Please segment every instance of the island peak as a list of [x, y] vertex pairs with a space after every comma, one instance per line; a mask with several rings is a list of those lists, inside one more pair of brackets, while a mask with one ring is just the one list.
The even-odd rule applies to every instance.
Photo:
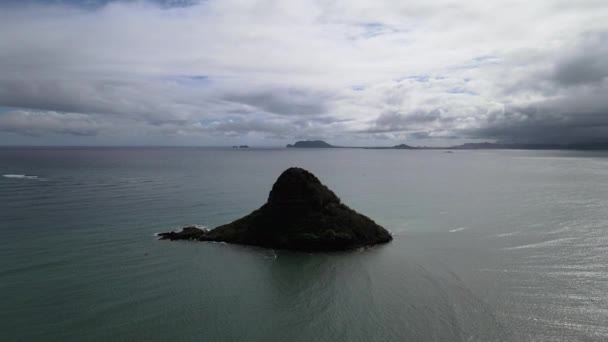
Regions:
[[392, 241], [392, 236], [388, 231], [369, 218], [351, 209], [342, 203], [338, 197], [313, 174], [301, 168], [292, 167], [286, 170], [281, 174], [273, 186], [266, 204], [244, 217], [233, 222], [208, 231], [194, 227], [188, 227], [181, 232], [159, 233], [160, 239], [183, 240], [216, 241], [280, 249], [304, 251], [335, 251], [352, 249]]

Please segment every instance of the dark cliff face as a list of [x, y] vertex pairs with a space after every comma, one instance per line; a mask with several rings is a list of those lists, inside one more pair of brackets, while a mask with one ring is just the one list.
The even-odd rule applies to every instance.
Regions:
[[269, 195], [268, 202], [250, 214], [233, 222], [216, 228], [208, 232], [199, 232], [189, 229], [187, 234], [173, 232], [160, 234], [161, 239], [182, 240], [219, 241], [272, 248], [305, 251], [323, 251], [346, 250], [391, 241], [392, 237], [389, 232], [367, 217], [358, 213], [341, 203], [340, 199], [311, 173], [301, 168], [290, 168], [282, 173], [275, 183]]

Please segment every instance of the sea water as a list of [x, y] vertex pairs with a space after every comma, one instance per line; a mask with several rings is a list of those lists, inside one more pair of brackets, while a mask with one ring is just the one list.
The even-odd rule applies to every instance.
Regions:
[[[432, 151], [335, 149], [83, 148], [2, 148], [0, 156], [0, 341], [515, 341], [608, 341], [608, 153], [602, 152], [550, 151]], [[154, 234], [197, 223], [211, 228], [243, 216], [263, 204], [276, 177], [289, 166], [305, 167], [339, 195], [343, 202], [390, 230], [396, 239], [387, 245], [344, 253], [306, 254], [213, 243], [158, 241]]]

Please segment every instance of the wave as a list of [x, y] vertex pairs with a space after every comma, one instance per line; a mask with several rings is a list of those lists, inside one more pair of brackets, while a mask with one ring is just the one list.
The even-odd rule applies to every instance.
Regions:
[[467, 227], [458, 227], [460, 228], [456, 228], [448, 231], [451, 233], [463, 231], [469, 228]]
[[542, 242], [536, 243], [517, 246], [505, 248], [505, 250], [516, 250], [520, 249], [537, 248], [547, 247], [562, 246], [564, 245], [564, 242], [572, 241], [574, 238], [569, 237], [571, 238], [560, 238]]
[[495, 235], [495, 237], [500, 237], [498, 238], [504, 237], [508, 237], [518, 235], [522, 232], [519, 231], [515, 231], [511, 232], [503, 233]]
[[42, 179], [38, 176], [33, 175], [17, 174], [3, 174], [2, 176], [6, 178], [17, 179]]

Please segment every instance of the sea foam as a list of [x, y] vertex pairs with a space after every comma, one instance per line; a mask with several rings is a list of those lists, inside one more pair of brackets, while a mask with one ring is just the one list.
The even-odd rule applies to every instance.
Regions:
[[40, 179], [39, 177], [34, 175], [16, 174], [3, 174], [5, 175], [1, 175], [6, 178], [17, 179]]

